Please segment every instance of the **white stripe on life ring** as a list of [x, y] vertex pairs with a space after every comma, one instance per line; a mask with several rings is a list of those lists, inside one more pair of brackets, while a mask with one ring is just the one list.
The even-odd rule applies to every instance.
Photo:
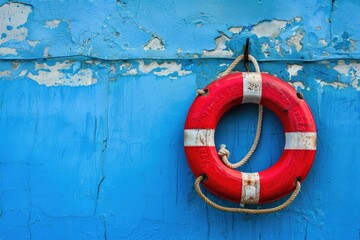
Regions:
[[316, 150], [316, 132], [286, 132], [285, 135], [285, 149], [292, 150]]
[[258, 204], [260, 197], [260, 180], [259, 173], [257, 172], [255, 173], [241, 173], [242, 177], [242, 190], [241, 203], [244, 204]]
[[262, 94], [262, 78], [261, 73], [251, 72], [244, 72], [242, 73], [243, 77], [243, 98], [242, 103], [254, 103], [259, 104], [261, 100]]
[[211, 129], [185, 129], [184, 132], [184, 146], [215, 146], [214, 140], [215, 130]]

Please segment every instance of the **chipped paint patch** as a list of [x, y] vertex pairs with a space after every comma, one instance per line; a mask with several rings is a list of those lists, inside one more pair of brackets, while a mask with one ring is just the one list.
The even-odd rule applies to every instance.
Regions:
[[155, 36], [144, 46], [144, 50], [147, 51], [151, 50], [154, 51], [161, 51], [165, 50], [165, 45], [162, 39], [156, 36]]
[[0, 47], [0, 56], [11, 55], [17, 55], [17, 49], [13, 48], [5, 47]]
[[325, 46], [329, 45], [328, 44], [328, 43], [325, 39], [321, 38], [318, 40], [318, 41], [320, 45]]
[[282, 20], [280, 20], [274, 19], [270, 21], [266, 20], [259, 23], [252, 28], [251, 32], [255, 34], [258, 38], [265, 37], [275, 38], [279, 36], [282, 30], [284, 30], [286, 26], [287, 22], [288, 21]]
[[35, 63], [36, 74], [31, 73], [27, 74], [27, 77], [41, 84], [48, 86], [88, 86], [96, 83], [97, 79], [93, 77], [93, 72], [90, 68], [84, 69], [80, 69], [80, 62], [75, 62], [66, 61], [62, 62], [56, 62], [56, 64], [51, 66], [44, 63]]
[[122, 70], [122, 72], [125, 71], [125, 72], [121, 74], [125, 76], [132, 75], [136, 75], [138, 73], [136, 68], [132, 68], [132, 64], [128, 63], [125, 63], [119, 66], [121, 72]]
[[230, 32], [234, 34], [238, 34], [242, 31], [243, 27], [239, 26], [237, 27], [231, 27], [228, 29]]
[[46, 46], [44, 50], [43, 58], [48, 58], [49, 56], [49, 46]]
[[233, 56], [234, 52], [227, 48], [226, 43], [226, 42], [230, 40], [230, 38], [224, 34], [225, 33], [220, 32], [220, 36], [216, 38], [215, 39], [216, 46], [215, 49], [211, 50], [204, 50], [202, 56], [205, 57], [229, 57]]
[[177, 74], [178, 76], [182, 76], [187, 75], [192, 73], [191, 71], [187, 71], [182, 69], [182, 64], [174, 62], [166, 62], [159, 64], [158, 62], [154, 61], [150, 62], [149, 64], [145, 64], [143, 60], [141, 60], [140, 59], [138, 68], [141, 72], [146, 73], [153, 73], [154, 75], [161, 76], [167, 76], [173, 74]]
[[51, 21], [46, 21], [45, 23], [46, 27], [52, 29], [58, 27], [61, 21], [59, 20], [49, 20]]
[[286, 41], [286, 42], [289, 47], [289, 52], [292, 53], [292, 46], [295, 47], [296, 51], [299, 52], [300, 52], [303, 46], [302, 41], [305, 35], [305, 32], [303, 30], [299, 29], [300, 30], [297, 30], [295, 34], [294, 34], [289, 38]]
[[297, 82], [288, 82], [290, 85], [294, 87], [294, 89], [299, 90], [299, 89], [304, 90], [305, 90], [309, 91], [310, 89], [310, 87], [307, 87], [304, 85], [305, 84], [299, 81], [295, 81]]
[[293, 76], [298, 76], [298, 72], [303, 69], [303, 66], [302, 65], [294, 64], [289, 64], [286, 69], [289, 74], [289, 78], [292, 79]]
[[40, 43], [40, 41], [36, 41], [26, 40], [26, 41], [30, 46], [34, 48], [36, 45]]
[[346, 77], [350, 77], [350, 84], [355, 90], [360, 91], [360, 87], [359, 83], [360, 79], [360, 63], [358, 63], [354, 61], [352, 61], [348, 64], [346, 64], [344, 60], [340, 60], [336, 63], [338, 64], [334, 67], [332, 68], [335, 70], [340, 74], [342, 74], [346, 76]]
[[358, 71], [360, 70], [360, 64], [358, 63], [354, 63], [346, 64], [344, 60], [340, 60], [336, 63], [338, 64], [332, 68], [337, 71], [337, 72], [346, 76], [349, 76], [350, 72], [351, 69], [355, 69], [353, 70]]
[[266, 58], [267, 57], [270, 55], [270, 49], [269, 51], [270, 47], [270, 46], [267, 42], [263, 42], [265, 43], [262, 43], [261, 48], [261, 50]]
[[316, 78], [316, 82], [319, 83], [321, 87], [328, 86], [333, 87], [335, 89], [343, 89], [349, 86], [349, 85], [339, 82], [329, 82], [331, 83], [327, 82], [320, 80], [322, 79]]
[[[13, 41], [19, 42], [25, 40], [28, 34], [28, 29], [24, 25], [27, 21], [29, 15], [32, 11], [31, 7], [25, 4], [14, 2], [10, 2], [4, 4], [0, 6], [0, 33], [3, 35], [0, 38], [0, 45], [6, 42]], [[12, 50], [10, 54], [14, 55], [18, 54]]]
[[0, 77], [11, 76], [11, 71], [10, 70], [6, 70], [4, 71], [0, 71]]

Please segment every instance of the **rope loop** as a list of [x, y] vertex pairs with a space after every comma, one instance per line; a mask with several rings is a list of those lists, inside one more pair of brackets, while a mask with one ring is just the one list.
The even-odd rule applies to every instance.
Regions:
[[200, 184], [200, 183], [204, 181], [206, 175], [203, 174], [196, 178], [194, 186], [195, 186], [196, 191], [201, 198], [208, 204], [216, 209], [227, 212], [239, 213], [260, 214], [264, 214], [276, 212], [281, 210], [285, 208], [291, 204], [295, 199], [299, 193], [301, 189], [301, 185], [300, 181], [296, 180], [296, 186], [294, 191], [286, 201], [280, 205], [272, 208], [262, 209], [256, 209], [236, 208], [226, 207], [219, 205], [215, 203], [205, 196], [201, 189]]
[[[222, 77], [226, 75], [227, 75], [232, 72], [232, 71], [239, 62], [244, 59], [244, 54], [240, 55], [229, 65], [229, 66], [220, 76]], [[256, 59], [252, 55], [248, 54], [248, 56], [250, 60], [253, 64], [257, 73], [260, 73], [260, 68]]]
[[221, 144], [218, 153], [218, 155], [226, 166], [234, 169], [239, 167], [245, 164], [250, 158], [255, 151], [259, 142], [262, 128], [263, 114], [263, 106], [259, 104], [258, 116], [257, 127], [255, 137], [252, 145], [250, 149], [247, 154], [243, 157], [243, 159], [236, 163], [230, 163], [228, 159], [229, 159], [230, 154], [229, 150], [226, 149], [226, 145], [225, 144]]

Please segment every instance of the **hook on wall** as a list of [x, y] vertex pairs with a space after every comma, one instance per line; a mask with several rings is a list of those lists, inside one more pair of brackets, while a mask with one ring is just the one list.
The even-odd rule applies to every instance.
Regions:
[[249, 37], [248, 39], [247, 37], [246, 42], [243, 48], [244, 48], [244, 65], [247, 72], [251, 71], [249, 69], [248, 63], [249, 61], [249, 46], [250, 42], [249, 41]]

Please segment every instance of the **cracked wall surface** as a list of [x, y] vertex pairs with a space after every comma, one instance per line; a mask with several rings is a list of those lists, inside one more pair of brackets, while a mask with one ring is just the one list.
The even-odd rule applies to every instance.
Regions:
[[[139, 1], [35, 1], [0, 2], [0, 239], [239, 239], [239, 233], [245, 239], [355, 239], [359, 237], [360, 222], [359, 203], [344, 197], [343, 192], [356, 200], [360, 195], [355, 183], [360, 180], [358, 175], [360, 153], [356, 136], [360, 135], [360, 84], [359, 33], [355, 23], [359, 21], [360, 5], [355, 1], [278, 1], [276, 5], [268, 1]], [[314, 165], [303, 185], [299, 197], [286, 209], [275, 214], [263, 215], [229, 214], [217, 211], [207, 206], [196, 194], [193, 187], [194, 177], [189, 168], [183, 151], [183, 128], [187, 112], [196, 95], [196, 90], [202, 88], [219, 77], [237, 56], [243, 52], [243, 43], [250, 38], [250, 52], [259, 62], [261, 70], [281, 78], [303, 94], [313, 113], [318, 132], [318, 148]], [[223, 116], [216, 130], [215, 144], [226, 143], [231, 152], [231, 161], [242, 158], [251, 146], [256, 130], [257, 107], [250, 103], [233, 108]], [[274, 113], [265, 108], [262, 136], [258, 147], [251, 159], [240, 169], [245, 172], [261, 171], [275, 164], [284, 149], [283, 127]], [[209, 198], [223, 205], [238, 207], [238, 204], [226, 202], [208, 193]], [[234, 70], [245, 71], [241, 62]], [[270, 207], [279, 204], [282, 200], [265, 206]]]

